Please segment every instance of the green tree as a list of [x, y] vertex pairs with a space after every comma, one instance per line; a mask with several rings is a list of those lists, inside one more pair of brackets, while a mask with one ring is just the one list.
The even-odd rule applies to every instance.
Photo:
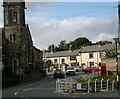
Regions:
[[110, 41], [100, 41], [96, 42], [96, 45], [103, 45], [108, 44], [112, 44], [112, 42]]
[[49, 44], [47, 52], [54, 52], [55, 48], [54, 44], [50, 45]]
[[91, 41], [90, 41], [85, 37], [80, 37], [76, 39], [75, 40], [70, 42], [69, 44], [68, 42], [68, 45], [72, 45], [72, 49], [74, 50], [79, 49], [83, 46], [92, 45]]
[[45, 68], [48, 68], [48, 71], [52, 65], [53, 64], [51, 60], [47, 60], [43, 62], [45, 63], [44, 64]]
[[57, 51], [64, 51], [69, 49], [69, 48], [65, 40], [63, 40], [58, 44]]
[[116, 56], [116, 54], [115, 49], [107, 49], [105, 50], [106, 58], [115, 58]]

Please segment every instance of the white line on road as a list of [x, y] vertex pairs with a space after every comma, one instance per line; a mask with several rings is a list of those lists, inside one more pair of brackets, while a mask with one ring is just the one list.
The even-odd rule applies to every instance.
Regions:
[[14, 95], [16, 95], [20, 92], [19, 91], [14, 93], [16, 94]]
[[22, 91], [27, 91], [32, 89], [34, 88], [29, 88]]

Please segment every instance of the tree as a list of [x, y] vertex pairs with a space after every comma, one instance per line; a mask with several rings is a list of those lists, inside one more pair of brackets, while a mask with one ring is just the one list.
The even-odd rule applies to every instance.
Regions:
[[112, 44], [112, 42], [110, 41], [100, 41], [96, 42], [96, 45], [103, 45], [108, 44]]
[[105, 50], [106, 58], [115, 58], [116, 56], [116, 54], [115, 49], [107, 49]]
[[55, 48], [54, 44], [50, 45], [49, 44], [47, 52], [54, 52]]
[[69, 48], [65, 40], [63, 40], [58, 44], [57, 51], [64, 51], [69, 49]]
[[69, 44], [68, 42], [68, 45], [72, 45], [72, 49], [74, 50], [79, 49], [83, 46], [92, 45], [91, 41], [90, 41], [85, 37], [80, 37], [76, 39], [75, 40], [70, 42]]
[[52, 67], [52, 61], [51, 60], [47, 60], [43, 62], [45, 63], [44, 64], [45, 68], [48, 68], [49, 71], [50, 67], [51, 65]]

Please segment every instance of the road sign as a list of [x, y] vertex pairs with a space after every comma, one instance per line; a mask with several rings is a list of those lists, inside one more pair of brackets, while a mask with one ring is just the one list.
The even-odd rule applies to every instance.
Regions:
[[77, 89], [81, 89], [82, 88], [82, 84], [81, 83], [77, 83]]

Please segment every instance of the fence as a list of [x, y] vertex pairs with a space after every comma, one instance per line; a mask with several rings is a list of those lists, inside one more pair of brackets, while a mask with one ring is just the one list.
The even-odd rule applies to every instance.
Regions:
[[79, 77], [74, 77], [68, 78], [64, 79], [66, 78], [62, 79], [57, 79], [56, 82], [56, 91], [60, 93], [61, 92], [78, 92], [78, 91], [90, 93], [91, 92], [105, 91], [112, 90], [112, 91], [114, 90], [116, 85], [116, 81], [115, 80], [111, 81], [109, 79], [105, 80], [104, 79], [100, 80], [95, 79], [97, 80], [93, 81], [92, 82], [89, 78], [89, 80], [85, 82], [76, 82], [76, 79], [82, 78], [78, 76]]

